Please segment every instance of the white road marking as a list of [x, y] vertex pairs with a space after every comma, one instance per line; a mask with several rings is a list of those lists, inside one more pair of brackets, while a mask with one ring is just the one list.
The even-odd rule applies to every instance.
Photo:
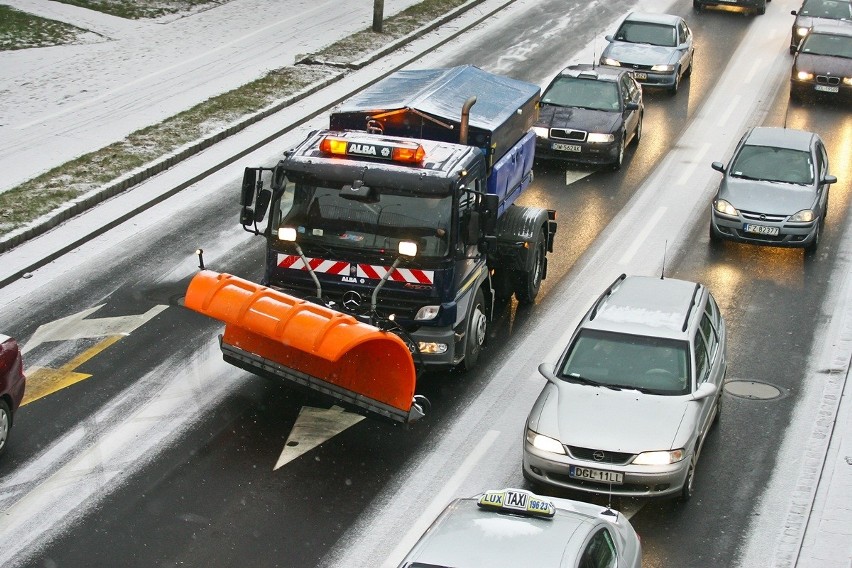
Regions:
[[458, 488], [474, 467], [484, 456], [500, 435], [499, 431], [489, 430], [470, 453], [447, 483], [443, 485], [441, 490], [431, 501], [429, 505], [405, 534], [391, 553], [382, 564], [383, 567], [396, 567], [406, 553], [410, 550], [422, 534], [457, 493]]
[[[638, 250], [644, 244], [651, 232], [661, 220], [667, 209], [666, 207], [659, 207], [650, 218], [636, 237], [632, 239], [631, 243], [619, 261], [619, 265], [626, 265], [630, 263]], [[662, 258], [662, 250], [661, 255]]]
[[142, 315], [130, 315], [116, 317], [85, 319], [101, 308], [102, 304], [40, 326], [22, 349], [22, 353], [26, 353], [42, 343], [53, 341], [102, 337], [113, 335], [128, 335], [136, 329], [155, 317], [167, 308], [167, 305], [159, 305], [155, 306]]
[[586, 170], [586, 171], [566, 169], [565, 174], [565, 185], [568, 186], [590, 175], [593, 172]]
[[739, 95], [734, 95], [730, 100], [729, 104], [727, 105], [717, 121], [717, 127], [723, 127], [727, 125], [728, 121], [731, 117], [734, 110], [738, 108], [742, 97]]
[[363, 420], [364, 416], [345, 411], [344, 409], [335, 405], [328, 409], [309, 407], [302, 407], [295, 423], [273, 470], [276, 470], [343, 431]]
[[686, 185], [686, 184], [689, 179], [691, 179], [697, 167], [704, 164], [705, 157], [710, 148], [710, 143], [703, 143], [697, 153], [690, 159], [690, 163], [685, 167], [682, 174], [675, 184], [681, 186]]

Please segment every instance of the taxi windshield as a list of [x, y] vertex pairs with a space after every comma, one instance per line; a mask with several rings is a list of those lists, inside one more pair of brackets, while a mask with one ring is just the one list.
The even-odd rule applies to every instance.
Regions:
[[370, 188], [370, 199], [343, 198], [342, 186], [330, 185], [312, 185], [288, 182], [280, 199], [275, 222], [277, 227], [292, 227], [296, 229], [298, 242], [304, 246], [314, 246], [356, 249], [375, 252], [396, 251], [400, 241], [414, 241], [418, 246], [418, 257], [445, 257], [449, 251], [449, 238], [452, 204], [452, 196], [414, 196], [401, 193], [388, 188]]
[[662, 338], [584, 329], [576, 339], [559, 374], [562, 378], [588, 384], [625, 389], [634, 389], [653, 394], [670, 395], [682, 395], [690, 392], [689, 385], [688, 345], [682, 341]]

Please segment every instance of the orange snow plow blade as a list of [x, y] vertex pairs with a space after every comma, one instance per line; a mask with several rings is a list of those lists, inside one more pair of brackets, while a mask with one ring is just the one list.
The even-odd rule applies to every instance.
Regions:
[[220, 339], [224, 359], [230, 363], [260, 375], [283, 378], [373, 413], [400, 422], [411, 422], [423, 416], [423, 409], [416, 403], [414, 393], [416, 376], [413, 359], [407, 346], [398, 336], [361, 322], [350, 316], [231, 275], [202, 270], [190, 282], [185, 299], [186, 307], [226, 323], [225, 330]]

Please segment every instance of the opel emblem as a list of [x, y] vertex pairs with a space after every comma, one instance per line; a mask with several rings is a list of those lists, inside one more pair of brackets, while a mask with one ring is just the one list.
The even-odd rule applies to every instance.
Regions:
[[767, 220], [766, 219], [766, 215], [765, 214], [761, 214], [760, 216], [760, 220], [763, 221]]
[[604, 452], [599, 450], [593, 453], [593, 457], [595, 461], [599, 462], [604, 460], [605, 456], [606, 457]]
[[343, 306], [346, 310], [350, 311], [354, 311], [358, 309], [361, 305], [362, 299], [361, 295], [357, 292], [353, 290], [349, 290], [344, 293], [342, 298]]

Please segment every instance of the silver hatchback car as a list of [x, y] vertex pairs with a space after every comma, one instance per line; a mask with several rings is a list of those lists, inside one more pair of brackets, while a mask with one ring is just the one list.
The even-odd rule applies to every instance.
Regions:
[[523, 476], [534, 485], [544, 484], [588, 492], [638, 497], [669, 496], [688, 500], [693, 494], [695, 468], [706, 436], [721, 412], [721, 396], [726, 370], [726, 327], [720, 309], [705, 285], [674, 279], [622, 275], [603, 292], [582, 320], [555, 366], [542, 364], [538, 371], [548, 380], [527, 418], [523, 454]]
[[642, 551], [639, 538], [627, 519], [619, 513], [607, 508], [572, 500], [539, 496], [520, 488], [488, 491], [472, 498], [456, 499], [447, 506], [402, 561], [400, 568], [435, 568], [439, 567], [472, 568], [487, 567], [491, 568], [533, 566], [544, 568], [637, 568], [641, 567]]
[[765, 127], [753, 127], [741, 138], [727, 167], [722, 162], [712, 162], [712, 168], [724, 174], [712, 204], [709, 234], [711, 243], [724, 239], [734, 241], [783, 247], [801, 247], [811, 254], [817, 250], [828, 209], [830, 185], [837, 182], [837, 178], [829, 173], [828, 155], [822, 139], [815, 133], [787, 128]]

